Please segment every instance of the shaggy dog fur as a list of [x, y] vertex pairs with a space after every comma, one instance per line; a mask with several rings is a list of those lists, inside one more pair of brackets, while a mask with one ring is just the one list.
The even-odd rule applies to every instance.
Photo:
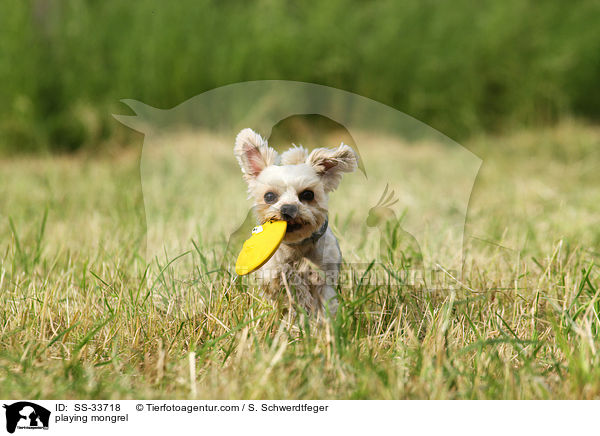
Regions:
[[294, 289], [296, 302], [308, 312], [317, 313], [327, 309], [334, 315], [337, 309], [336, 287], [341, 259], [341, 252], [336, 238], [328, 226], [328, 195], [337, 188], [344, 172], [353, 172], [357, 166], [357, 157], [351, 147], [343, 143], [335, 149], [319, 148], [310, 153], [302, 147], [294, 146], [280, 156], [260, 135], [250, 129], [244, 129], [238, 135], [235, 142], [234, 152], [248, 186], [249, 197], [253, 200], [258, 223], [261, 224], [270, 220], [287, 220], [288, 227], [282, 243], [271, 259], [258, 271], [265, 293], [276, 300], [286, 289]]

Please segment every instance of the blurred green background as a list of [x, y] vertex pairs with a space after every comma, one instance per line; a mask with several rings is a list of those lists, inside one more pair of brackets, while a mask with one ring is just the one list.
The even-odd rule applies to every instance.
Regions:
[[98, 148], [127, 134], [109, 114], [127, 112], [118, 99], [133, 98], [159, 108], [170, 108], [206, 90], [241, 81], [271, 79], [306, 81], [341, 88], [382, 102], [415, 117], [457, 140], [476, 134], [554, 123], [565, 116], [594, 121], [600, 120], [600, 2], [591, 0], [565, 2], [509, 0], [503, 1], [357, 1], [341, 0], [296, 2], [267, 0], [246, 2], [214, 1], [143, 2], [60, 0], [3, 1], [0, 6], [0, 153], [77, 150], [83, 148]]

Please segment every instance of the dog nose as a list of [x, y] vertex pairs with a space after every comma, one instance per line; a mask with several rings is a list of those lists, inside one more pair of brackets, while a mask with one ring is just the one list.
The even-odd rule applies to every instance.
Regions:
[[298, 211], [298, 207], [296, 205], [290, 204], [286, 204], [281, 206], [280, 211], [284, 219], [287, 221], [294, 219], [297, 215]]

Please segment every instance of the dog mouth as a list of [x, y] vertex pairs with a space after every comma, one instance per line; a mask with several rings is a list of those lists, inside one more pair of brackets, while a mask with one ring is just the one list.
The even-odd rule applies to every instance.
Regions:
[[299, 218], [294, 218], [282, 216], [280, 219], [287, 222], [286, 234], [288, 234], [296, 232], [303, 228], [304, 225], [307, 224], [305, 221]]
[[275, 220], [286, 221], [287, 223], [286, 234], [296, 233], [309, 223], [299, 218], [288, 218], [281, 216], [276, 216], [269, 219]]
[[303, 223], [302, 223], [298, 221], [292, 221], [287, 221], [288, 223], [286, 231], [286, 233], [292, 233], [297, 231], [303, 227]]

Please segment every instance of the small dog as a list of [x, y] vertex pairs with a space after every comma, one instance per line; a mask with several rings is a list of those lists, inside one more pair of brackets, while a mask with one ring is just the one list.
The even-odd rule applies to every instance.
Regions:
[[[234, 152], [248, 186], [249, 198], [253, 199], [255, 211], [259, 225], [273, 219], [288, 221], [287, 230], [282, 243], [268, 262], [258, 271], [266, 293], [275, 300], [287, 290], [294, 289], [297, 303], [310, 313], [322, 312], [328, 307], [331, 315], [335, 315], [338, 304], [335, 290], [341, 261], [341, 252], [336, 238], [328, 226], [328, 194], [337, 188], [344, 172], [353, 172], [357, 166], [357, 157], [351, 147], [343, 143], [335, 149], [317, 148], [310, 153], [303, 147], [294, 146], [280, 156], [259, 134], [248, 128], [241, 131], [236, 138]], [[315, 271], [311, 264], [316, 265], [321, 272]]]

